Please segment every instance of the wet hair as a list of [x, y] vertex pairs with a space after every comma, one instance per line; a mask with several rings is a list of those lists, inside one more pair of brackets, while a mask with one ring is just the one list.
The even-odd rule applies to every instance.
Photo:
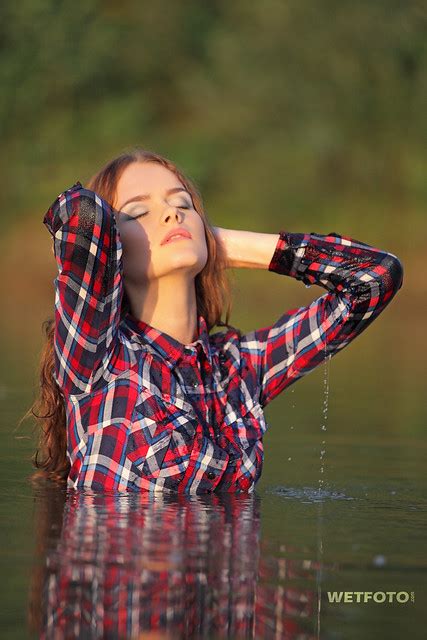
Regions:
[[[176, 164], [162, 156], [139, 146], [135, 146], [111, 160], [89, 179], [84, 187], [95, 192], [113, 207], [118, 182], [125, 168], [135, 162], [155, 162], [172, 171], [192, 196], [193, 203], [204, 224], [208, 255], [207, 263], [201, 272], [195, 277], [197, 312], [204, 316], [209, 332], [215, 325], [228, 327], [232, 304], [231, 286], [226, 266], [226, 257], [220, 244], [215, 237], [212, 227], [205, 213], [200, 193], [193, 182], [183, 174]], [[30, 476], [31, 481], [52, 480], [62, 483], [66, 482], [70, 467], [67, 452], [67, 431], [64, 395], [53, 377], [55, 364], [54, 339], [55, 321], [53, 317], [43, 321], [42, 328], [45, 338], [40, 358], [39, 371], [39, 395], [18, 423], [31, 416], [36, 418], [39, 429], [38, 438], [38, 447], [31, 459], [33, 466], [38, 470]], [[123, 289], [121, 312], [121, 318], [130, 310], [129, 299]], [[225, 312], [225, 321], [220, 320]]]

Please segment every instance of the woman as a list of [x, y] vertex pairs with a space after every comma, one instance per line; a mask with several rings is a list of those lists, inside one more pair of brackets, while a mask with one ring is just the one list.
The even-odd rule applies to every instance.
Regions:
[[[48, 342], [42, 357], [40, 407], [44, 413], [40, 446], [45, 458], [34, 465], [50, 476], [66, 478], [70, 488], [201, 493], [215, 491], [252, 492], [261, 474], [263, 459], [263, 435], [267, 427], [262, 409], [285, 389], [346, 346], [380, 314], [403, 284], [403, 266], [396, 256], [340, 234], [295, 233], [282, 230], [277, 235], [213, 227], [207, 219], [197, 189], [171, 161], [138, 147], [110, 161], [83, 187], [79, 181], [58, 196], [42, 220], [51, 234], [59, 274], [55, 279], [55, 319], [47, 323]], [[323, 287], [327, 292], [306, 306], [286, 311], [274, 324], [243, 334], [228, 323], [230, 307], [227, 267], [262, 268]], [[226, 327], [209, 336], [209, 332], [215, 325]], [[226, 307], [226, 323], [220, 320]]]

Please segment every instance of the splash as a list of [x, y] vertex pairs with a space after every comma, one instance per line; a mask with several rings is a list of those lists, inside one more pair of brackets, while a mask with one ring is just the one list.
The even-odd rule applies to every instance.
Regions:
[[272, 494], [287, 499], [296, 500], [304, 504], [313, 504], [322, 503], [327, 501], [356, 500], [356, 498], [339, 491], [333, 491], [326, 489], [320, 490], [315, 487], [295, 487], [297, 488], [277, 486], [266, 491], [266, 493]]

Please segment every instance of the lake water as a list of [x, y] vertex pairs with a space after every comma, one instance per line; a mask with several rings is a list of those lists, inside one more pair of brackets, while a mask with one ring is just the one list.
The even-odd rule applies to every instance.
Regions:
[[16, 360], [16, 351], [4, 341], [1, 377], [2, 510], [2, 607], [0, 630], [2, 638], [205, 638], [362, 639], [425, 638], [427, 585], [426, 418], [424, 360], [409, 350], [411, 335], [403, 336], [391, 318], [372, 327], [342, 353], [295, 384], [267, 407], [264, 472], [253, 494], [213, 494], [205, 496], [183, 496], [78, 492], [51, 486], [33, 486], [27, 479], [32, 472], [30, 457], [35, 447], [28, 428], [12, 432], [32, 398], [33, 360]]

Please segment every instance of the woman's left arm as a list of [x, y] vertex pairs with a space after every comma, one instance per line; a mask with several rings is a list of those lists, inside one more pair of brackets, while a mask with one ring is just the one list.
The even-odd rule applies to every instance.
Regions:
[[300, 280], [307, 285], [317, 284], [328, 291], [308, 305], [286, 311], [274, 324], [249, 332], [241, 337], [241, 354], [251, 363], [256, 374], [260, 404], [264, 406], [291, 384], [310, 372], [328, 356], [333, 356], [347, 345], [373, 322], [391, 301], [403, 283], [403, 265], [395, 255], [354, 239], [331, 232], [326, 235], [312, 233], [294, 233], [281, 230], [277, 235], [214, 227], [214, 233], [226, 251], [228, 267], [262, 268]]

